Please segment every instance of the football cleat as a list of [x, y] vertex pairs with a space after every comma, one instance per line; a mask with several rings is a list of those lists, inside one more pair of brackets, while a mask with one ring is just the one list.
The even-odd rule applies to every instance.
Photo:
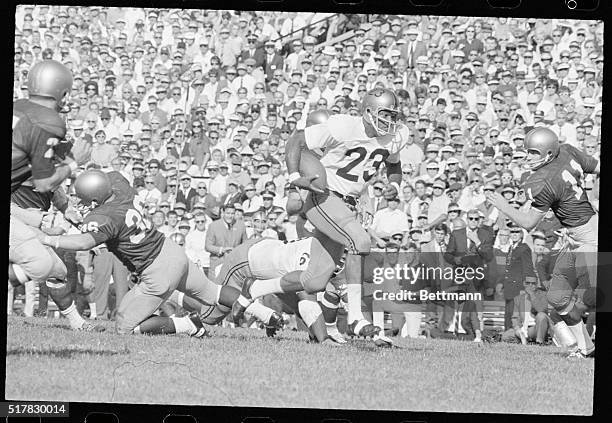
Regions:
[[238, 326], [246, 310], [253, 301], [250, 292], [250, 288], [254, 281], [254, 279], [249, 278], [243, 283], [241, 295], [238, 298], [232, 305], [231, 316], [233, 322]]
[[82, 332], [104, 332], [105, 328], [101, 326], [92, 324], [91, 322], [85, 321], [84, 322], [79, 328], [75, 329], [76, 330]]
[[282, 315], [276, 312], [273, 312], [269, 319], [268, 323], [265, 325], [266, 335], [269, 337], [274, 337], [277, 331], [282, 329], [284, 323]]
[[380, 327], [376, 326], [364, 319], [356, 320], [351, 323], [347, 326], [347, 334], [350, 336], [354, 336], [371, 337], [377, 334], [381, 331]]
[[201, 338], [210, 336], [210, 335], [204, 326], [198, 314], [194, 312], [189, 315], [189, 317], [190, 321], [194, 324], [196, 328], [196, 332], [190, 336], [197, 338]]

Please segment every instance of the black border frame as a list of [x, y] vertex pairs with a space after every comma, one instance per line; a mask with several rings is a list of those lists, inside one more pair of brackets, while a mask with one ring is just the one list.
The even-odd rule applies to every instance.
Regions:
[[[468, 422], [483, 423], [540, 421], [545, 422], [580, 422], [609, 419], [612, 411], [612, 402], [606, 390], [610, 375], [612, 352], [609, 340], [611, 313], [598, 313], [599, 334], [596, 350], [594, 412], [593, 417], [577, 416], [484, 414], [382, 411], [364, 411], [312, 409], [250, 408], [228, 407], [89, 403], [70, 403], [70, 417], [66, 419], [58, 418], [44, 418], [34, 421], [49, 422], [114, 422], [112, 416], [97, 413], [110, 413], [115, 415], [119, 422], [180, 422], [195, 421], [181, 416], [191, 415], [199, 422], [248, 422], [254, 423], [283, 422], [324, 422], [335, 423], [384, 421], [401, 423], [434, 422]], [[297, 0], [136, 0], [130, 1], [50, 0], [38, 2], [12, 0], [2, 3], [2, 10], [8, 21], [5, 27], [4, 57], [13, 57], [15, 8], [17, 4], [36, 3], [83, 6], [88, 5], [159, 8], [302, 11], [402, 14], [411, 15], [425, 14], [455, 16], [579, 19], [598, 19], [604, 21], [604, 82], [611, 76], [612, 46], [612, 0], [600, 0], [597, 9], [589, 11], [568, 9], [565, 0], [518, 0], [521, 4], [515, 8], [491, 7], [487, 0], [440, 0], [438, 6], [414, 6], [420, 0], [337, 0], [311, 0], [307, 3]], [[604, 140], [612, 133], [612, 116], [606, 116], [611, 109], [606, 103], [610, 98], [609, 89], [604, 86], [601, 155], [607, 158], [612, 152], [612, 146]], [[612, 239], [607, 236], [605, 221], [602, 217], [599, 235], [599, 251], [612, 251]], [[608, 299], [612, 300], [612, 287], [606, 266], [599, 274], [599, 285]], [[0, 337], [3, 341], [1, 351], [3, 359], [2, 368], [6, 367], [6, 315], [0, 312]], [[609, 216], [610, 211], [605, 194], [600, 200], [600, 215]], [[7, 103], [12, 97], [12, 85], [5, 83], [3, 93]], [[602, 172], [602, 187], [611, 181], [612, 169]], [[5, 81], [12, 81], [12, 66], [5, 66]], [[0, 226], [4, 239], [8, 239], [8, 224]], [[516, 3], [517, 0], [493, 0], [492, 3]], [[10, 116], [7, 112], [3, 127], [8, 129]], [[4, 401], [5, 378], [0, 378]], [[9, 166], [7, 154], [5, 172], [8, 181]], [[2, 288], [1, 301], [6, 302], [6, 291]], [[9, 215], [9, 201], [5, 205], [5, 216]], [[341, 1], [361, 1], [357, 4], [348, 4]], [[8, 255], [4, 253], [2, 260], [8, 264]], [[30, 420], [6, 419], [6, 421], [26, 421]], [[166, 420], [170, 414], [177, 417]]]

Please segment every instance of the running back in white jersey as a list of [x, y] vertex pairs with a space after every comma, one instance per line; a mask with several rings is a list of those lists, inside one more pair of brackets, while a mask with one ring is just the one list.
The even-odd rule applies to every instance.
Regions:
[[270, 279], [280, 277], [292, 271], [305, 270], [310, 262], [310, 258], [312, 237], [298, 239], [293, 241], [283, 241], [272, 239], [265, 239], [255, 244], [249, 249], [248, 254], [249, 267], [253, 276], [258, 279]]
[[326, 170], [327, 182], [330, 189], [344, 195], [358, 196], [363, 190], [365, 185], [375, 174], [380, 165], [388, 160], [394, 162], [398, 160], [397, 155], [398, 151], [392, 151], [392, 137], [401, 137], [406, 140], [408, 136], [408, 128], [403, 125], [395, 136], [376, 137], [371, 138], [366, 133], [362, 118], [348, 115], [332, 115], [325, 123], [314, 125], [305, 129], [305, 140], [309, 149], [324, 149], [325, 153], [320, 161]]

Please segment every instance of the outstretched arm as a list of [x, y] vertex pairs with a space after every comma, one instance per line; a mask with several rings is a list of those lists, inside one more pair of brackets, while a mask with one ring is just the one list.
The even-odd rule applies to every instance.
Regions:
[[525, 210], [516, 209], [508, 203], [502, 195], [496, 192], [487, 194], [488, 200], [503, 213], [507, 215], [510, 219], [523, 228], [530, 231], [538, 224], [544, 215], [543, 212], [533, 207]]
[[97, 242], [91, 234], [87, 233], [79, 234], [56, 236], [45, 236], [41, 241], [43, 244], [54, 248], [60, 248], [73, 251], [87, 251], [102, 243], [103, 242]]

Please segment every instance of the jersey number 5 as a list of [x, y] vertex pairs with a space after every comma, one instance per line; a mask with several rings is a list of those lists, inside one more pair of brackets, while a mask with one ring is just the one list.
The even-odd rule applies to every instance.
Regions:
[[[357, 182], [360, 176], [349, 173], [350, 171], [360, 164], [366, 158], [367, 152], [365, 148], [360, 146], [347, 150], [345, 156], [350, 157], [357, 153], [357, 157], [350, 162], [345, 166], [337, 170], [337, 175], [352, 182]], [[366, 164], [366, 168], [363, 172], [362, 178], [365, 182], [369, 181], [375, 174], [380, 165], [386, 160], [389, 155], [389, 151], [385, 149], [375, 149], [370, 155]]]
[[130, 241], [134, 244], [138, 244], [145, 238], [146, 232], [151, 226], [150, 222], [142, 217], [142, 209], [141, 205], [135, 197], [134, 199], [134, 205], [135, 209], [128, 209], [126, 213], [125, 219], [125, 223], [128, 228], [136, 227], [136, 232], [129, 237]]

